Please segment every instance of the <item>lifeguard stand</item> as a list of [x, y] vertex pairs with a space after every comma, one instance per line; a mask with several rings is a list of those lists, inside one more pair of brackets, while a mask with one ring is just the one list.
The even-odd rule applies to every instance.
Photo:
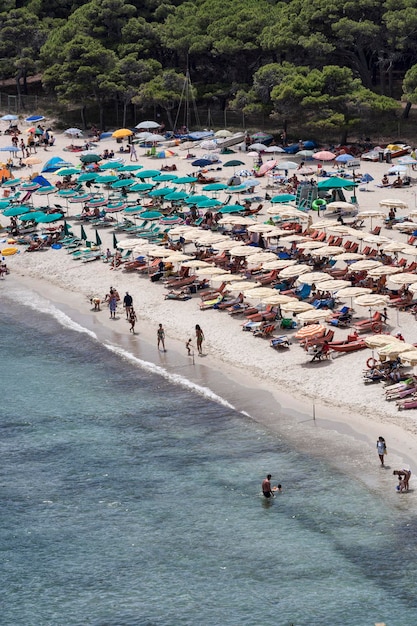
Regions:
[[318, 193], [317, 186], [309, 183], [303, 183], [298, 186], [296, 194], [296, 204], [297, 208], [302, 210], [307, 211], [311, 208], [312, 202], [318, 197]]

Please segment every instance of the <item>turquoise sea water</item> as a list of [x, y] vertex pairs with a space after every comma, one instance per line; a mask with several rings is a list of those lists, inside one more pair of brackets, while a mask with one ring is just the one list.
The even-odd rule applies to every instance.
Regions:
[[[0, 302], [0, 371], [2, 384], [1, 431], [1, 624], [7, 626], [281, 626], [364, 626], [386, 621], [387, 626], [411, 626], [417, 622], [417, 524], [405, 507], [390, 507], [379, 494], [351, 481], [326, 463], [295, 451], [282, 436], [269, 432], [236, 411], [145, 369], [103, 346], [90, 335], [57, 320], [46, 304], [42, 312], [3, 297]], [[271, 504], [260, 496], [260, 482], [269, 470], [285, 489]]]

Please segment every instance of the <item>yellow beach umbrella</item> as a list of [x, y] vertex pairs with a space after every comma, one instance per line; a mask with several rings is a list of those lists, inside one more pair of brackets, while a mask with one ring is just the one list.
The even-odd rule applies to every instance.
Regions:
[[380, 348], [400, 341], [395, 337], [390, 335], [380, 334], [376, 334], [364, 338], [365, 343], [367, 347], [372, 349], [376, 348]]
[[123, 129], [119, 129], [112, 133], [112, 137], [118, 139], [127, 137], [133, 135], [133, 133], [130, 129], [122, 128]]

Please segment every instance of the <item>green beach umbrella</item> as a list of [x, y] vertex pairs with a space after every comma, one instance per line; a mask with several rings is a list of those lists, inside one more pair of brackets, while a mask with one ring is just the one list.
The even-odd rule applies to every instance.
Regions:
[[31, 207], [21, 205], [21, 206], [12, 207], [8, 209], [6, 209], [3, 213], [4, 216], [9, 217], [16, 217], [20, 215], [26, 214], [29, 210], [30, 211]]
[[178, 184], [185, 184], [190, 183], [197, 182], [198, 179], [196, 177], [190, 176], [183, 176], [185, 177], [180, 177], [175, 180], [175, 183]]
[[222, 203], [220, 200], [212, 198], [207, 198], [207, 199], [197, 202], [196, 205], [199, 208], [213, 208], [222, 205]]
[[57, 195], [61, 197], [68, 198], [78, 195], [76, 194], [78, 193], [74, 190], [60, 190]]
[[81, 225], [80, 239], [86, 241], [87, 239], [87, 235], [85, 231], [83, 226]]
[[68, 236], [72, 235], [71, 229], [66, 221], [64, 221], [64, 231], [63, 231], [66, 236]]
[[160, 171], [158, 170], [141, 170], [135, 174], [136, 177], [141, 178], [152, 178], [160, 175]]
[[171, 188], [165, 187], [166, 188], [162, 188], [151, 190], [148, 194], [149, 197], [160, 197], [168, 195], [175, 192], [176, 190], [175, 188]]
[[102, 241], [98, 232], [96, 228], [95, 230], [96, 240], [96, 246], [100, 246], [102, 245]]
[[131, 187], [136, 182], [132, 179], [121, 179], [111, 184], [111, 188], [116, 189], [127, 187]]
[[244, 163], [244, 162], [234, 159], [236, 160], [230, 160], [223, 164], [223, 167], [237, 167], [245, 164]]
[[123, 165], [119, 168], [118, 169], [119, 172], [133, 172], [143, 168], [143, 166], [139, 164], [125, 164], [127, 165]]
[[188, 195], [186, 200], [186, 204], [197, 204], [202, 201], [208, 200], [211, 199], [207, 196], [203, 194], [199, 195]]
[[211, 183], [207, 185], [206, 185], [201, 189], [204, 191], [218, 191], [223, 190], [228, 188], [228, 185], [224, 183]]
[[113, 232], [113, 249], [116, 249], [118, 244], [118, 242], [115, 234]]
[[140, 216], [142, 219], [151, 220], [158, 219], [164, 215], [161, 212], [157, 211], [146, 211], [142, 213], [141, 212]]
[[284, 194], [279, 194], [275, 196], [271, 199], [271, 203], [285, 203], [293, 201], [296, 199], [296, 196], [292, 194], [288, 194], [282, 193]]
[[87, 153], [89, 154], [84, 154], [80, 156], [80, 159], [82, 163], [96, 163], [102, 160], [101, 156], [93, 153]]
[[62, 168], [56, 172], [57, 175], [62, 176], [70, 176], [75, 175], [80, 173], [80, 170], [76, 168]]
[[226, 214], [238, 212], [246, 210], [244, 206], [238, 205], [234, 204], [236, 205], [227, 205], [222, 207], [217, 211], [222, 214]]
[[9, 200], [0, 200], [0, 210], [9, 208], [10, 202]]
[[109, 161], [100, 165], [100, 171], [114, 170], [118, 170], [123, 167], [123, 163], [122, 162], [114, 161]]
[[41, 211], [32, 211], [20, 216], [19, 219], [22, 221], [28, 221], [35, 220], [35, 221], [40, 217], [44, 216], [45, 214]]
[[160, 174], [156, 176], [152, 177], [154, 181], [159, 182], [173, 181], [178, 178], [178, 176], [174, 174], [170, 174], [168, 173], [166, 174]]
[[41, 187], [36, 190], [37, 195], [48, 195], [52, 193], [54, 193], [58, 191], [58, 188], [52, 185], [48, 185], [50, 186], [45, 186]]
[[132, 191], [137, 192], [143, 192], [148, 191], [153, 189], [154, 185], [155, 184], [147, 183], [137, 183], [130, 187], [131, 192]]
[[10, 179], [2, 183], [1, 187], [7, 187], [19, 185], [19, 184], [21, 180], [20, 178], [15, 178], [17, 179]]
[[96, 177], [95, 182], [97, 184], [108, 184], [113, 183], [119, 180], [118, 176], [113, 174], [102, 175]]
[[229, 186], [228, 189], [229, 193], [241, 193], [247, 190], [247, 186], [243, 184], [239, 185], [233, 186]]
[[87, 172], [80, 174], [80, 175], [77, 180], [79, 181], [77, 182], [86, 182], [95, 180], [98, 176], [98, 174], [93, 172]]
[[349, 180], [338, 177], [334, 177], [332, 176], [323, 181], [320, 181], [316, 187], [320, 190], [324, 190], [341, 188], [342, 189], [346, 188], [346, 189], [355, 187], [359, 186], [352, 180]]
[[177, 191], [174, 192], [165, 196], [165, 199], [171, 201], [175, 201], [184, 200], [190, 195], [185, 192]]
[[143, 207], [139, 205], [137, 205], [135, 206], [128, 207], [122, 212], [125, 214], [135, 214], [140, 213], [143, 209]]
[[57, 221], [63, 218], [63, 214], [58, 213], [54, 213], [48, 214], [43, 213], [42, 216], [37, 217], [36, 220], [39, 223], [49, 223]]

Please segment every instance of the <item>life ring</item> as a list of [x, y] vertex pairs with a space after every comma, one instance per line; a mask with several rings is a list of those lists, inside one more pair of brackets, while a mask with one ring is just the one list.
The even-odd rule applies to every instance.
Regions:
[[381, 333], [382, 331], [382, 323], [380, 322], [374, 322], [371, 327], [371, 330], [375, 333]]
[[327, 204], [325, 200], [320, 198], [316, 198], [312, 203], [312, 209], [316, 211], [318, 211], [325, 208]]
[[366, 364], [369, 370], [376, 366], [377, 362], [377, 360], [375, 358], [371, 357], [367, 360]]
[[10, 247], [8, 248], [3, 248], [5, 249], [1, 250], [1, 254], [4, 256], [10, 256], [15, 254], [18, 252], [18, 248], [14, 247]]

